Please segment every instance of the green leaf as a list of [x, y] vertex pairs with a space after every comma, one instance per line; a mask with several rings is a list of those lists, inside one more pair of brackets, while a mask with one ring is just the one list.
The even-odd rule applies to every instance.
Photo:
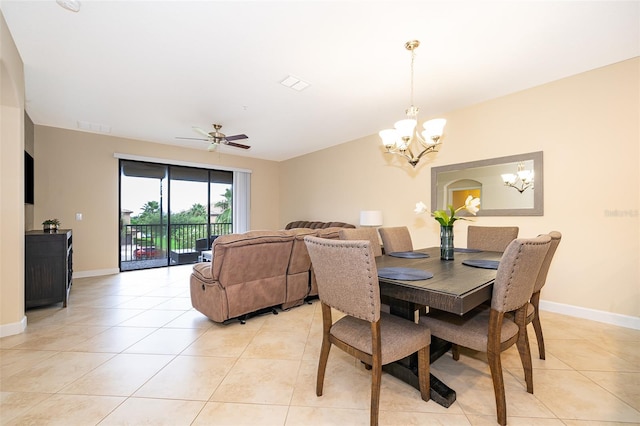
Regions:
[[452, 205], [448, 205], [450, 212], [451, 223], [452, 225], [455, 220], [455, 210], [453, 206]]
[[446, 212], [443, 210], [438, 210], [432, 213], [434, 217], [442, 226], [446, 226], [450, 224], [450, 219]]

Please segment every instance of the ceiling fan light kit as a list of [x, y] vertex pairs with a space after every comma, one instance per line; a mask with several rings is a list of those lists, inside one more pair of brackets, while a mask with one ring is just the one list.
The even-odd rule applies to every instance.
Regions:
[[249, 149], [250, 146], [234, 142], [233, 141], [237, 140], [248, 139], [248, 135], [242, 134], [227, 136], [219, 131], [223, 126], [219, 124], [213, 124], [214, 131], [208, 132], [194, 125], [193, 130], [206, 137], [206, 139], [198, 138], [177, 137], [177, 139], [202, 140], [211, 142], [208, 148], [208, 151], [212, 151], [216, 149], [218, 145], [222, 144], [242, 149]]

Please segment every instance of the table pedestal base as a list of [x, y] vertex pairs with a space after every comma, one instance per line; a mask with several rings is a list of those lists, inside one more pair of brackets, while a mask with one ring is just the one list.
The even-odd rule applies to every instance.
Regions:
[[[397, 362], [387, 364], [382, 367], [383, 371], [409, 384], [419, 390], [419, 385], [417, 367], [417, 356], [415, 354]], [[449, 387], [435, 376], [430, 373], [430, 399], [447, 409], [456, 399], [456, 394], [454, 390]], [[441, 356], [448, 351], [451, 346], [449, 343], [437, 338], [432, 337], [432, 343], [430, 347], [430, 363], [432, 363]]]
[[[399, 361], [382, 366], [382, 370], [407, 383], [419, 390], [417, 353], [412, 355]], [[446, 408], [452, 405], [456, 398], [456, 394], [454, 390], [450, 388], [440, 380], [432, 374], [430, 374], [430, 397], [433, 401]], [[423, 310], [424, 307], [409, 303], [385, 298], [385, 302], [390, 303], [390, 313], [407, 319], [412, 321], [415, 319], [416, 311]], [[450, 343], [436, 337], [432, 336], [430, 347], [430, 364], [446, 353], [451, 347]]]

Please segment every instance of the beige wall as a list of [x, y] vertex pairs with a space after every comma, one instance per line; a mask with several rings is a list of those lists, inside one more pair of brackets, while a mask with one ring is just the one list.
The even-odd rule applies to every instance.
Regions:
[[[35, 132], [35, 178], [36, 182], [35, 201], [35, 223], [38, 228], [44, 219], [56, 217], [62, 222], [62, 228], [73, 228], [74, 260], [74, 273], [81, 275], [100, 273], [118, 270], [119, 225], [118, 198], [118, 180], [119, 176], [118, 159], [113, 156], [118, 153], [176, 161], [252, 170], [251, 227], [273, 229], [280, 227], [279, 218], [278, 180], [279, 174], [277, 162], [206, 152], [172, 146], [36, 125]], [[83, 221], [75, 221], [75, 213], [83, 213]]]
[[[448, 121], [441, 151], [413, 170], [399, 158], [384, 154], [378, 136], [374, 135], [287, 161], [282, 164], [280, 189], [283, 220], [341, 220], [357, 224], [360, 210], [381, 209], [385, 226], [408, 225], [416, 247], [439, 244], [439, 229], [436, 221], [425, 215], [417, 216], [412, 212], [417, 201], [430, 202], [430, 167], [537, 151], [544, 151], [545, 212], [543, 217], [482, 217], [475, 220], [476, 225], [518, 225], [521, 237], [528, 237], [553, 230], [562, 231], [563, 239], [551, 269], [542, 299], [558, 306], [562, 304], [635, 317], [640, 317], [640, 287], [639, 166], [640, 116], [639, 95], [640, 58], [626, 61], [446, 114]], [[465, 246], [467, 222], [458, 221], [455, 226], [455, 238], [458, 245]], [[623, 216], [610, 214], [618, 210]], [[391, 123], [380, 123], [381, 129]]]
[[24, 164], [24, 88], [23, 65], [3, 16], [0, 12], [0, 87], [0, 207], [0, 336], [22, 332], [26, 323], [24, 312], [24, 207], [24, 182], [23, 178]]
[[[280, 228], [293, 219], [339, 220], [357, 224], [360, 210], [383, 209], [385, 225], [409, 225], [416, 246], [438, 245], [438, 226], [433, 219], [413, 214], [415, 202], [430, 200], [430, 167], [534, 151], [544, 150], [545, 180], [545, 215], [541, 217], [483, 217], [476, 220], [479, 225], [518, 224], [521, 236], [531, 236], [554, 229], [560, 230], [564, 236], [542, 297], [547, 303], [640, 318], [640, 232], [638, 212], [640, 151], [639, 146], [640, 62], [637, 58], [446, 114], [448, 123], [442, 151], [414, 170], [396, 158], [383, 154], [377, 135], [369, 136], [308, 155], [280, 163], [216, 154], [209, 156], [211, 164], [252, 170], [251, 228]], [[13, 333], [24, 323], [24, 229], [38, 227], [45, 218], [58, 217], [64, 226], [74, 228], [74, 271], [93, 273], [117, 269], [118, 236], [117, 165], [113, 152], [198, 163], [206, 162], [201, 151], [35, 125], [36, 199], [32, 223], [25, 223], [22, 177], [24, 141], [24, 84], [22, 64], [3, 19], [0, 19], [0, 47], [1, 109], [0, 182], [0, 336]], [[464, 245], [467, 222], [456, 223], [457, 244]], [[75, 212], [83, 212], [84, 221], [75, 222]], [[391, 123], [380, 123], [381, 129]]]

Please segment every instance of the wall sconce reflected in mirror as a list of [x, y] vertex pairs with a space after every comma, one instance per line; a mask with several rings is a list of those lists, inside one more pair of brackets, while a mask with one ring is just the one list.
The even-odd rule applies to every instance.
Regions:
[[519, 162], [517, 168], [517, 174], [502, 174], [501, 176], [505, 185], [506, 186], [514, 188], [521, 194], [528, 188], [534, 189], [534, 170], [525, 170], [524, 162]]

